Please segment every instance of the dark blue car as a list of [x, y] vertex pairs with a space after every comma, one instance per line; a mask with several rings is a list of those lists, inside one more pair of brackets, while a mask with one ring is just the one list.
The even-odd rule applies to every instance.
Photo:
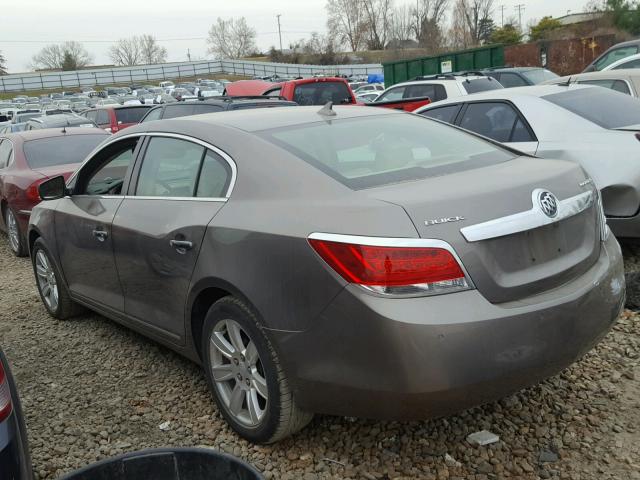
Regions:
[[33, 477], [24, 418], [14, 381], [10, 371], [8, 363], [4, 354], [0, 348], [0, 480], [31, 480]]

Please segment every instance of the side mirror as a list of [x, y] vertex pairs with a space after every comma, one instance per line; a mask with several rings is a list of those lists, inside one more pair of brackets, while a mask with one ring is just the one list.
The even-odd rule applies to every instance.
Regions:
[[66, 184], [65, 180], [63, 176], [56, 176], [40, 184], [38, 188], [39, 195], [42, 200], [53, 200], [62, 198], [67, 194]]

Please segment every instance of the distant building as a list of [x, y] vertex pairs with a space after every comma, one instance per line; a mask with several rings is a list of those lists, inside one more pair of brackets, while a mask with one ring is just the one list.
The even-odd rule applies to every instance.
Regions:
[[560, 21], [563, 26], [570, 26], [590, 22], [596, 21], [600, 19], [604, 16], [604, 12], [584, 12], [582, 13], [571, 13], [561, 17], [556, 18], [556, 20]]

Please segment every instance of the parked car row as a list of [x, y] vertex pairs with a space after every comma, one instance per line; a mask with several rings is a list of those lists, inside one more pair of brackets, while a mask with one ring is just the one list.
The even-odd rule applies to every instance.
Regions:
[[[588, 351], [612, 325], [623, 306], [625, 291], [621, 252], [615, 237], [640, 237], [640, 176], [637, 169], [640, 100], [597, 86], [567, 84], [508, 88], [486, 72], [421, 78], [391, 87], [367, 107], [359, 104], [346, 78], [324, 77], [271, 82], [260, 79], [226, 84], [224, 97], [202, 101], [94, 108], [82, 114], [103, 128], [42, 129], [0, 136], [0, 187], [4, 224], [14, 254], [30, 254], [41, 302], [52, 317], [65, 319], [87, 307], [154, 339], [202, 365], [221, 413], [236, 433], [257, 444], [277, 441], [303, 428], [315, 413], [410, 420], [443, 415], [500, 397], [558, 372]], [[107, 111], [114, 116], [105, 124], [97, 117]], [[136, 119], [117, 116], [134, 111]]]

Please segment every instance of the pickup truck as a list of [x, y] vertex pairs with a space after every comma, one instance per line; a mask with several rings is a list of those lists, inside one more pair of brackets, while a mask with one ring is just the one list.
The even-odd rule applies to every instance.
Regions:
[[[271, 96], [295, 102], [299, 105], [305, 106], [312, 105], [323, 105], [331, 101], [335, 105], [372, 105], [358, 102], [346, 79], [335, 77], [318, 77], [314, 78], [298, 79], [275, 83], [262, 80], [242, 80], [227, 84], [225, 94], [230, 97], [239, 96]], [[412, 111], [431, 102], [430, 97], [419, 97], [376, 103], [375, 107], [393, 108], [408, 111]]]

